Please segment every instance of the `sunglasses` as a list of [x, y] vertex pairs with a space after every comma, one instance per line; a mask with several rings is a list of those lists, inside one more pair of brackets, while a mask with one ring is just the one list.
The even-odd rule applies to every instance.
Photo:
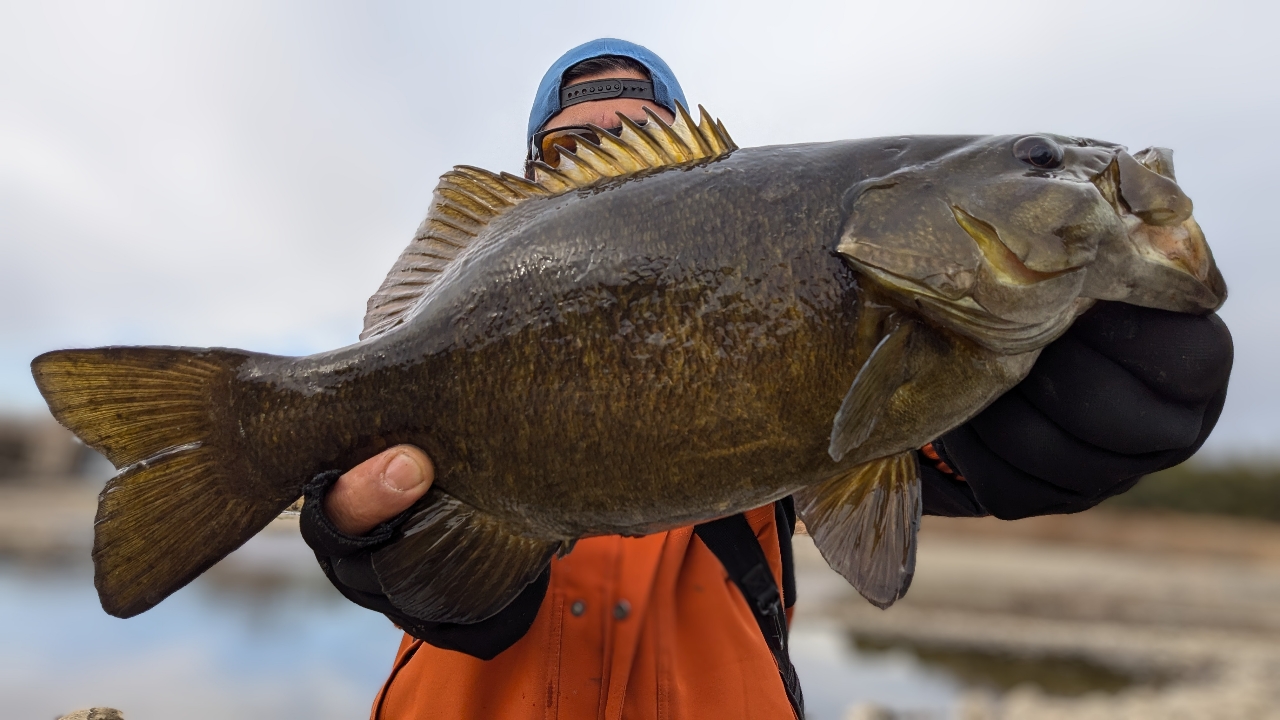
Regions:
[[[538, 132], [531, 138], [531, 161], [541, 161], [554, 168], [559, 166], [561, 149], [572, 153], [577, 151], [578, 141], [584, 139], [596, 145], [600, 144], [599, 129], [586, 126], [568, 126]], [[614, 137], [620, 137], [623, 127], [620, 126], [603, 130]]]

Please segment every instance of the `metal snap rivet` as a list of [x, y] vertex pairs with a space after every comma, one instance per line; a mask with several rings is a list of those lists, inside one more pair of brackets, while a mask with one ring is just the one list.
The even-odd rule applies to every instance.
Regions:
[[573, 602], [570, 609], [572, 615], [576, 617], [584, 614], [586, 607], [585, 602], [581, 600]]
[[613, 610], [614, 619], [621, 620], [626, 619], [629, 615], [631, 609], [630, 604], [627, 600], [623, 599], [618, 601]]

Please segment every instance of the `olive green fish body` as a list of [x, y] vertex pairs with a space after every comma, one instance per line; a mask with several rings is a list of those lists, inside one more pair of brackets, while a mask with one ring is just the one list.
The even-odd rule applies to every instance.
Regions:
[[532, 181], [460, 166], [443, 177], [423, 226], [371, 301], [361, 343], [300, 359], [229, 350], [113, 348], [51, 352], [33, 361], [34, 375], [55, 416], [122, 469], [101, 496], [95, 543], [96, 584], [106, 610], [124, 617], [146, 610], [257, 532], [320, 471], [347, 468], [398, 442], [422, 446], [436, 464], [436, 482], [373, 561], [384, 593], [403, 611], [434, 621], [473, 622], [496, 613], [576, 538], [601, 534], [644, 535], [732, 514], [791, 495], [824, 557], [872, 602], [885, 607], [905, 592], [912, 576], [921, 498], [914, 449], [967, 420], [1024, 376], [1040, 351], [1096, 300], [1120, 300], [1185, 312], [1211, 312], [1226, 290], [1174, 176], [1167, 150], [1130, 155], [1116, 145], [1053, 136], [892, 138], [738, 150], [721, 125], [703, 113], [697, 124], [682, 108], [673, 126], [653, 116], [643, 128], [623, 117], [623, 134], [582, 142], [554, 168], [539, 164]]
[[[300, 415], [290, 425], [314, 425], [317, 417], [342, 419], [332, 436], [316, 436], [314, 448], [291, 441], [277, 451], [327, 460], [330, 467], [347, 467], [375, 449], [406, 441], [426, 448], [437, 468], [437, 486], [453, 496], [551, 539], [596, 534], [647, 534], [758, 506], [828, 478], [864, 460], [917, 446], [931, 438], [929, 425], [836, 464], [827, 454], [832, 416], [880, 333], [857, 331], [875, 296], [832, 248], [842, 222], [841, 195], [887, 156], [879, 142], [741, 150], [720, 162], [575, 195], [530, 201], [498, 220], [438, 283], [411, 320], [385, 336], [333, 353], [287, 362], [277, 370], [296, 385], [323, 374], [336, 380], [335, 390], [294, 401]], [[957, 406], [925, 411], [937, 415], [935, 433], [953, 426], [975, 408], [971, 397]], [[992, 398], [1019, 378], [975, 372], [978, 398]], [[981, 354], [969, 344], [947, 336], [953, 353]]]

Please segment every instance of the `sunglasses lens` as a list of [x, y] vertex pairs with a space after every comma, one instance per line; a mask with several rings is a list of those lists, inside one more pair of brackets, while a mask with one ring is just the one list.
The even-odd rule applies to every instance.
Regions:
[[570, 152], [576, 152], [579, 138], [583, 138], [595, 143], [599, 143], [599, 137], [591, 130], [584, 128], [566, 128], [550, 132], [542, 136], [539, 145], [541, 160], [552, 167], [558, 167], [561, 149]]

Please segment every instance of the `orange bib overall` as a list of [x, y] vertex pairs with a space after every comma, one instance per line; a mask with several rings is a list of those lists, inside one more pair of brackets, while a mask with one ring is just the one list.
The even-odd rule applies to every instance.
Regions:
[[[391, 675], [373, 705], [372, 720], [482, 719], [489, 720], [660, 720], [688, 718], [744, 718], [774, 720], [794, 718], [776, 666], [750, 608], [717, 559], [688, 527], [640, 538], [598, 537], [581, 540], [568, 556], [553, 561], [549, 589], [532, 626], [524, 637], [490, 661], [435, 647], [406, 635], [400, 646]], [[780, 549], [772, 505], [745, 513], [768, 560], [778, 586], [782, 586]]]

